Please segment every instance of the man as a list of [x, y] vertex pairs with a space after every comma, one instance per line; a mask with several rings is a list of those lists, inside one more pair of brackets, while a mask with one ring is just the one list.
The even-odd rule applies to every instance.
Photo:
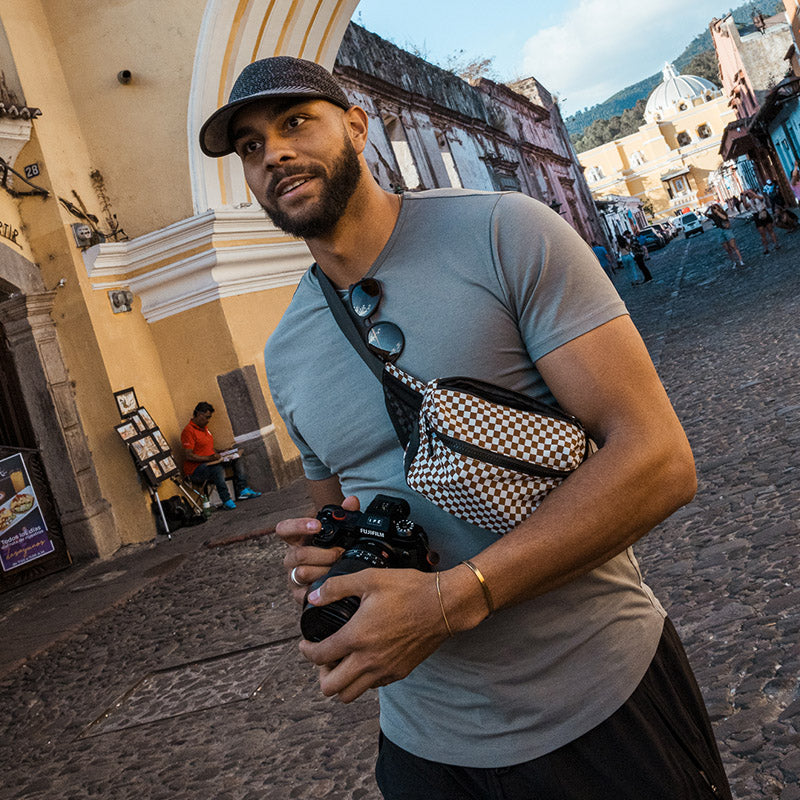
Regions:
[[[228, 104], [213, 114], [200, 131], [201, 146], [208, 156], [239, 155], [250, 190], [277, 226], [306, 241], [319, 267], [341, 291], [368, 275], [381, 281], [382, 301], [372, 318], [398, 323], [406, 339], [397, 366], [423, 380], [457, 374], [480, 378], [557, 404], [581, 419], [600, 449], [549, 495], [531, 517], [502, 537], [458, 520], [411, 491], [403, 481], [402, 454], [383, 403], [382, 388], [338, 329], [313, 272], [306, 273], [265, 351], [270, 390], [303, 459], [313, 501], [356, 510], [380, 492], [405, 498], [442, 559], [436, 576], [410, 569], [370, 569], [329, 579], [307, 597], [314, 606], [357, 595], [361, 605], [348, 623], [321, 643], [301, 642], [301, 653], [318, 667], [322, 692], [346, 702], [380, 686], [382, 740], [375, 774], [386, 799], [555, 798], [661, 798], [731, 797], [707, 717], [674, 629], [639, 572], [629, 545], [693, 496], [697, 484], [689, 445], [625, 308], [584, 242], [549, 208], [520, 194], [441, 190], [397, 196], [381, 189], [366, 169], [367, 119], [321, 66], [281, 56], [248, 65], [234, 85]], [[316, 519], [290, 519], [278, 524], [278, 533], [290, 546], [285, 561], [293, 597], [302, 603], [310, 583], [324, 576], [341, 551], [310, 547], [308, 538], [321, 527]]]
[[[646, 265], [646, 259], [648, 250], [644, 242], [644, 237], [639, 234], [634, 236], [629, 232], [627, 232], [631, 246], [631, 250], [637, 266], [642, 275], [642, 279], [639, 283], [646, 283], [653, 280], [652, 275]], [[637, 286], [637, 281], [632, 284]]]
[[613, 267], [611, 259], [607, 250], [603, 245], [596, 241], [593, 241], [591, 247], [601, 266], [608, 276], [609, 278], [613, 280]]
[[236, 504], [231, 497], [226, 483], [224, 463], [230, 464], [233, 471], [234, 488], [238, 501], [260, 496], [261, 493], [248, 488], [243, 464], [237, 454], [236, 458], [223, 463], [220, 454], [215, 448], [213, 438], [208, 426], [214, 412], [213, 406], [206, 402], [200, 402], [195, 407], [192, 418], [182, 431], [181, 440], [185, 458], [183, 467], [184, 473], [196, 486], [210, 481], [217, 489], [223, 508], [231, 510], [236, 508]]

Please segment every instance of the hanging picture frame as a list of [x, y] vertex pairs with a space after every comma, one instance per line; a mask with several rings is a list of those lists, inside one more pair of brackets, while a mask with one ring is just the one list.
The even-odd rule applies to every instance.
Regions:
[[140, 435], [140, 432], [136, 425], [130, 420], [126, 420], [126, 421], [115, 426], [115, 429], [121, 438], [126, 442]]
[[115, 400], [121, 417], [126, 418], [135, 413], [139, 409], [139, 404], [135, 392], [134, 387], [129, 387], [114, 393]]
[[171, 453], [171, 449], [168, 443], [159, 428], [156, 428], [150, 432], [160, 449], [161, 453]]
[[158, 428], [154, 421], [150, 415], [144, 407], [139, 407], [137, 410], [137, 414], [146, 426], [147, 430], [151, 430]]
[[144, 464], [148, 461], [160, 455], [160, 449], [151, 435], [145, 434], [129, 441], [129, 445], [138, 465]]
[[178, 473], [178, 468], [174, 460], [171, 455], [159, 459], [159, 467], [161, 468], [164, 478], [167, 478]]

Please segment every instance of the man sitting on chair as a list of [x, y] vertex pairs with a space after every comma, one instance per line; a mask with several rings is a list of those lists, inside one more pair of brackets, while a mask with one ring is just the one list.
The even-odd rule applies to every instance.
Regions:
[[181, 442], [184, 449], [185, 459], [183, 470], [187, 478], [195, 485], [201, 485], [211, 481], [216, 487], [224, 508], [235, 509], [236, 504], [231, 497], [226, 483], [224, 464], [229, 462], [233, 470], [233, 482], [237, 501], [260, 496], [261, 493], [247, 487], [247, 480], [242, 462], [238, 455], [231, 461], [223, 462], [220, 454], [214, 447], [213, 436], [207, 426], [214, 412], [213, 406], [206, 402], [199, 402], [194, 410], [192, 418], [182, 431]]

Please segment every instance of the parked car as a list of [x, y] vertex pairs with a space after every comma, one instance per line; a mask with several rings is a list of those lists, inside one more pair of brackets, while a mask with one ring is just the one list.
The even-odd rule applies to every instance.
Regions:
[[662, 248], [666, 245], [665, 239], [661, 233], [649, 226], [642, 229], [638, 235], [639, 241], [643, 244], [650, 250], [656, 250]]
[[663, 220], [653, 224], [653, 227], [658, 229], [666, 238], [668, 242], [675, 238], [678, 234], [678, 231], [670, 220]]
[[701, 218], [693, 212], [686, 212], [680, 216], [680, 223], [684, 233], [684, 237], [688, 239], [691, 235], [704, 233], [703, 222]]

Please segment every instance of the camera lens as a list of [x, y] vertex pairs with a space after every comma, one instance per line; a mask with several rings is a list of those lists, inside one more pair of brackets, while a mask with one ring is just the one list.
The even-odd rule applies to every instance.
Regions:
[[[322, 606], [314, 606], [306, 603], [300, 619], [301, 631], [305, 639], [314, 642], [321, 641], [340, 629], [353, 616], [360, 604], [360, 599], [354, 595]], [[338, 575], [351, 574], [369, 568], [384, 568], [389, 566], [390, 551], [386, 546], [376, 542], [366, 541], [345, 552], [340, 560], [336, 562], [327, 575], [312, 584], [309, 591], [319, 588], [328, 578]]]

